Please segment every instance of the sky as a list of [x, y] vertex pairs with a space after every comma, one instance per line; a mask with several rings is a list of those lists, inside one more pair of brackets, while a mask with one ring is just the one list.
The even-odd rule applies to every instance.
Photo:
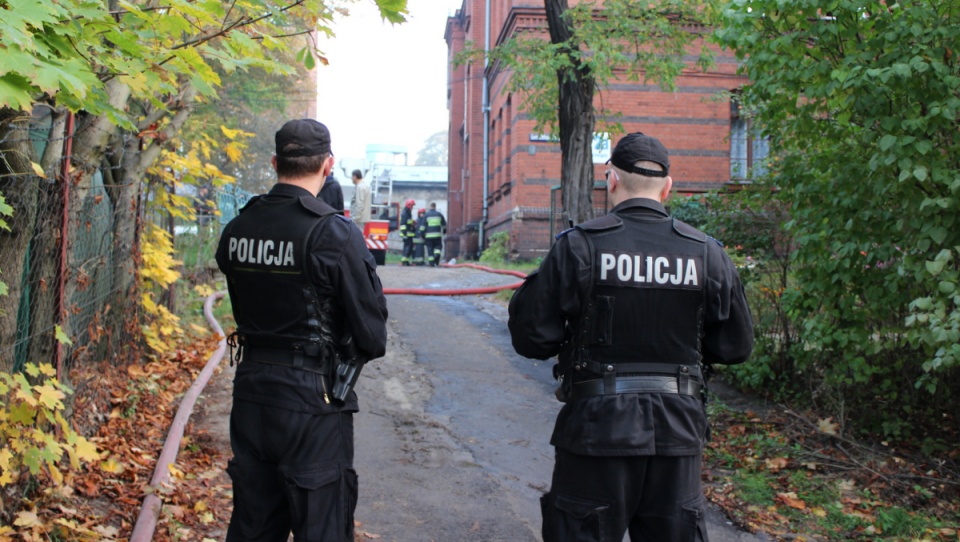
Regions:
[[337, 19], [333, 27], [336, 37], [320, 41], [320, 48], [326, 55], [330, 65], [318, 65], [318, 119], [330, 128], [333, 151], [338, 160], [364, 158], [367, 144], [406, 145], [411, 166], [428, 136], [448, 129], [448, 115], [446, 99], [447, 79], [447, 51], [444, 34], [447, 17], [461, 7], [463, 0], [408, 0], [408, 22], [394, 26], [382, 21], [373, 0], [360, 0], [350, 7], [351, 16]]

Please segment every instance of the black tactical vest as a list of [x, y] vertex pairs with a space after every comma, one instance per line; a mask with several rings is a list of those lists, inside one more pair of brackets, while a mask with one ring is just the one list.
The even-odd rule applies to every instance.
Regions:
[[308, 271], [309, 264], [307, 242], [314, 230], [336, 213], [313, 197], [277, 197], [268, 195], [253, 199], [226, 228], [222, 234], [217, 259], [228, 280], [230, 296], [237, 322], [237, 332], [248, 345], [298, 349], [303, 347], [312, 354], [320, 355], [318, 348], [337, 344], [343, 327], [335, 299], [317, 296]]
[[694, 228], [668, 217], [644, 217], [610, 214], [576, 226], [585, 234], [592, 257], [592, 269], [585, 297], [586, 303], [569, 350], [571, 363], [580, 363], [580, 371], [573, 371], [577, 381], [596, 377], [596, 364], [673, 364], [697, 367], [701, 359], [700, 351], [702, 314], [705, 304], [706, 258], [706, 236]]

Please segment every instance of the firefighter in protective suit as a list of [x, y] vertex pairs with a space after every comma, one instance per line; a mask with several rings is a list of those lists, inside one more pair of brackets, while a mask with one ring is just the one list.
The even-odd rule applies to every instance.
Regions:
[[418, 216], [415, 223], [415, 229], [416, 233], [413, 239], [413, 258], [412, 263], [416, 266], [422, 266], [426, 264], [425, 255], [425, 239], [424, 235], [426, 227], [424, 217], [427, 210], [421, 207], [418, 211]]
[[423, 235], [425, 243], [425, 257], [430, 266], [438, 266], [442, 255], [442, 241], [446, 228], [446, 224], [445, 217], [437, 209], [436, 202], [431, 202], [429, 210], [424, 214], [423, 221]]
[[403, 243], [401, 262], [403, 266], [411, 266], [413, 259], [414, 239], [417, 235], [416, 226], [416, 221], [413, 216], [412, 212], [415, 204], [415, 200], [409, 198], [405, 203], [404, 208], [400, 216], [398, 230]]
[[543, 541], [621, 541], [627, 531], [632, 541], [681, 542], [707, 541], [704, 500], [700, 485], [701, 455], [707, 434], [702, 364], [745, 362], [753, 346], [752, 320], [737, 270], [716, 240], [669, 216], [662, 203], [671, 190], [668, 152], [657, 139], [636, 132], [621, 139], [612, 152], [607, 178], [608, 200], [615, 205], [610, 213], [561, 233], [537, 272], [530, 274], [510, 302], [508, 326], [518, 354], [542, 360], [559, 354], [555, 375], [561, 383], [556, 396], [565, 403], [557, 417], [551, 440], [557, 454], [550, 491], [541, 498]]
[[387, 308], [375, 264], [357, 227], [316, 196], [333, 166], [327, 127], [312, 119], [290, 120], [276, 133], [276, 155], [271, 159], [279, 180], [267, 194], [253, 198], [223, 230], [215, 259], [226, 277], [237, 329], [229, 338], [232, 360], [240, 362], [235, 374], [230, 426], [232, 456], [226, 469], [233, 482], [234, 506], [226, 537], [227, 542], [286, 541], [291, 531], [297, 541], [353, 542], [353, 516], [358, 496], [357, 475], [354, 469], [353, 415], [359, 408], [352, 386], [362, 364], [385, 353]]

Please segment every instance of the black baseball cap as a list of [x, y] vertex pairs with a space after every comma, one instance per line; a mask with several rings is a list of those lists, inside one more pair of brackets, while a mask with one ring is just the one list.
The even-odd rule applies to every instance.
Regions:
[[[620, 139], [613, 150], [609, 162], [621, 170], [649, 177], [667, 177], [669, 169], [669, 160], [668, 151], [658, 139], [645, 135], [639, 131], [627, 135]], [[635, 162], [647, 161], [656, 163], [663, 167], [662, 171], [646, 169], [634, 166]]]
[[297, 119], [286, 122], [275, 134], [276, 156], [285, 158], [313, 156], [329, 153], [331, 149], [331, 140], [329, 131], [325, 125], [313, 119]]

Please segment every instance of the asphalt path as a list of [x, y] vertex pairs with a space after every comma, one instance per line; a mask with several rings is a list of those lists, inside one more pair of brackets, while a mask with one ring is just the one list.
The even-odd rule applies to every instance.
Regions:
[[[527, 359], [513, 353], [506, 325], [506, 307], [489, 296], [440, 296], [389, 295], [389, 353], [365, 367], [358, 386], [361, 411], [356, 417], [356, 467], [360, 477], [360, 493], [356, 516], [359, 540], [426, 541], [541, 541], [539, 498], [549, 487], [554, 452], [548, 441], [559, 405], [553, 396], [552, 363]], [[515, 283], [518, 278], [465, 268], [434, 268], [386, 266], [377, 270], [386, 288], [467, 288]], [[737, 531], [716, 509], [708, 515], [711, 542], [750, 542], [768, 539]]]

